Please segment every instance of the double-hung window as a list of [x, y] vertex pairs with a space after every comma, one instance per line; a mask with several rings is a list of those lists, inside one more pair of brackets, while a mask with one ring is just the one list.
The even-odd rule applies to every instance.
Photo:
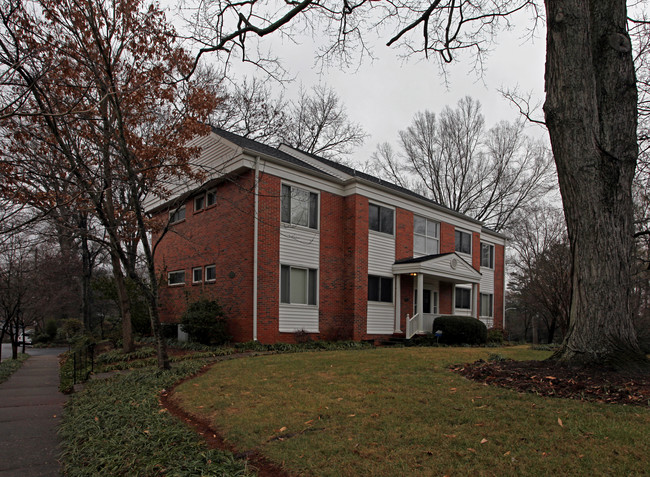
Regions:
[[202, 210], [205, 206], [205, 195], [200, 195], [194, 199], [194, 212], [197, 212]]
[[414, 216], [414, 252], [417, 254], [426, 255], [430, 255], [439, 253], [439, 223], [419, 216]]
[[318, 229], [318, 194], [293, 186], [282, 184], [281, 211], [281, 221], [288, 224], [304, 226], [314, 229]]
[[455, 308], [460, 309], [469, 310], [471, 307], [471, 289], [467, 288], [459, 287], [455, 287]]
[[214, 282], [216, 279], [216, 266], [214, 265], [209, 265], [205, 267], [205, 281], [208, 282]]
[[202, 281], [203, 271], [202, 267], [196, 267], [192, 269], [192, 283], [201, 283]]
[[394, 210], [392, 209], [374, 204], [369, 204], [369, 229], [375, 231], [393, 235], [394, 225]]
[[384, 277], [372, 275], [368, 275], [368, 301], [391, 303], [393, 302], [393, 277]]
[[464, 231], [456, 230], [455, 233], [455, 251], [471, 255], [472, 251], [472, 234]]
[[480, 262], [481, 267], [484, 267], [492, 269], [494, 268], [494, 246], [486, 243], [481, 243], [481, 264]]
[[216, 189], [215, 189], [208, 191], [206, 194], [206, 207], [208, 207], [212, 206], [216, 204]]
[[485, 317], [493, 317], [493, 294], [488, 294], [480, 293], [480, 316]]
[[281, 303], [288, 304], [292, 304], [317, 305], [317, 292], [318, 274], [316, 269], [296, 267], [285, 265], [281, 265], [281, 288], [280, 293]]

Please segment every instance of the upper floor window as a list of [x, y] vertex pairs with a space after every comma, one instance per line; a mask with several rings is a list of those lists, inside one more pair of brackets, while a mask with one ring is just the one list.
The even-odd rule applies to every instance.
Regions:
[[494, 246], [486, 243], [481, 243], [481, 264], [480, 262], [481, 267], [486, 267], [492, 269], [494, 268]]
[[318, 228], [318, 194], [297, 187], [286, 185], [282, 185], [281, 212], [281, 222], [308, 227], [314, 229]]
[[194, 212], [197, 212], [201, 210], [205, 207], [205, 197], [206, 196], [202, 195], [197, 197], [194, 200]]
[[457, 287], [455, 289], [455, 309], [471, 309], [471, 289], [467, 288]]
[[216, 266], [214, 265], [210, 265], [205, 267], [205, 281], [208, 282], [212, 282], [216, 280]]
[[394, 225], [394, 210], [389, 208], [373, 204], [369, 204], [369, 229], [371, 230], [393, 235]]
[[196, 267], [192, 269], [192, 282], [195, 283], [201, 283], [202, 281], [203, 271], [202, 267]]
[[281, 288], [280, 293], [281, 303], [292, 304], [299, 304], [316, 305], [317, 301], [317, 269], [311, 269], [281, 265]]
[[186, 216], [185, 209], [185, 205], [184, 205], [179, 208], [173, 211], [170, 211], [169, 218], [169, 222], [172, 223], [178, 222], [184, 220]]
[[393, 301], [393, 277], [384, 277], [369, 275], [368, 278], [368, 301], [392, 303]]
[[439, 253], [439, 223], [419, 216], [414, 216], [414, 254], [430, 255]]
[[461, 230], [455, 230], [455, 251], [458, 252], [467, 254], [471, 255], [472, 251], [472, 234], [467, 232], [459, 231]]
[[216, 204], [216, 190], [211, 190], [206, 193], [206, 207], [209, 207]]
[[185, 271], [183, 270], [178, 271], [169, 272], [168, 275], [168, 284], [171, 285], [181, 285], [185, 283]]

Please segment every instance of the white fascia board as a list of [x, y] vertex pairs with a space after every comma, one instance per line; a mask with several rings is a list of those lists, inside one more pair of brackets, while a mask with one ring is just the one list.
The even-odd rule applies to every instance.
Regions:
[[343, 172], [320, 161], [316, 160], [310, 156], [285, 144], [280, 144], [279, 150], [309, 164], [318, 169], [343, 181], [347, 181], [353, 177]]
[[[433, 258], [422, 262], [393, 264], [392, 270], [394, 274], [402, 274], [419, 273], [432, 276], [457, 283], [474, 283], [479, 284], [482, 278], [482, 274], [469, 265], [465, 260], [456, 253], [452, 253]], [[456, 269], [446, 266], [446, 262], [455, 258], [457, 262]]]
[[498, 244], [503, 246], [507, 245], [508, 237], [502, 233], [496, 232], [486, 228], [482, 228], [481, 233], [481, 240], [494, 245]]

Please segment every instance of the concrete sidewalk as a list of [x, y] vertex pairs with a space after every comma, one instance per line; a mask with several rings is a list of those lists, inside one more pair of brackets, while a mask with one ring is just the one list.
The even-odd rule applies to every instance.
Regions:
[[[0, 384], [0, 477], [29, 476], [59, 476], [57, 427], [60, 421], [66, 396], [59, 392], [58, 355], [67, 349], [28, 349], [29, 358], [18, 371], [5, 382]], [[3, 357], [9, 356], [3, 352]]]

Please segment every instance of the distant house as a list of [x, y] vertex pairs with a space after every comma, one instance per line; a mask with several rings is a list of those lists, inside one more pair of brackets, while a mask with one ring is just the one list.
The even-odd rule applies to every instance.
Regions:
[[173, 224], [155, 254], [156, 267], [167, 280], [159, 292], [162, 321], [176, 324], [188, 304], [200, 297], [217, 298], [226, 308], [234, 341], [258, 340], [264, 343], [294, 342], [298, 333], [320, 339], [377, 340], [432, 331], [434, 317], [442, 315], [465, 315], [475, 317], [490, 327], [503, 325], [504, 305], [504, 236], [482, 227], [480, 222], [436, 204], [421, 195], [323, 158], [284, 146], [274, 148], [216, 128], [211, 134], [194, 141], [203, 149], [197, 164], [209, 176], [203, 184], [179, 184], [169, 201], [153, 201], [147, 205], [152, 213], [171, 217]]

